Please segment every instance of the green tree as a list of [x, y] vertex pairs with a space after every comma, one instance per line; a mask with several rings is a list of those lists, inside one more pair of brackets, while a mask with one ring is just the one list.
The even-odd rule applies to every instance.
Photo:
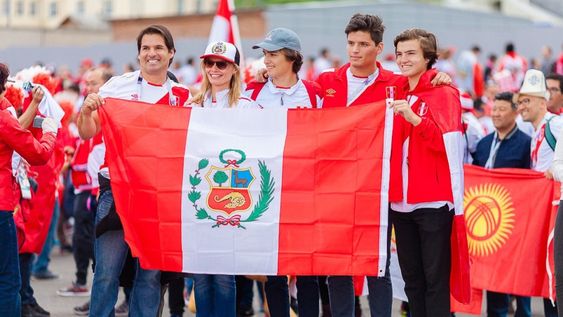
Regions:
[[218, 171], [214, 174], [213, 178], [214, 182], [218, 183], [221, 188], [222, 186], [222, 184], [228, 180], [228, 177], [226, 173], [222, 171]]

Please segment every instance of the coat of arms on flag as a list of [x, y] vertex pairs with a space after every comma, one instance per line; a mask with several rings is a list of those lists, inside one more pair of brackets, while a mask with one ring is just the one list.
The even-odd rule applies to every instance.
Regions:
[[[212, 166], [208, 168], [209, 160], [201, 159], [198, 164], [198, 168], [189, 176], [191, 188], [188, 198], [193, 204], [198, 220], [211, 220], [216, 223], [211, 227], [215, 228], [225, 225], [235, 226], [239, 228], [246, 229], [241, 223], [256, 221], [268, 208], [274, 197], [275, 182], [264, 161], [258, 161], [258, 167], [260, 175], [259, 196], [257, 202], [253, 207], [253, 197], [251, 187], [255, 181], [254, 173], [251, 167], [246, 167], [242, 165], [246, 159], [246, 154], [240, 149], [225, 149], [219, 153], [219, 159], [224, 166]], [[198, 188], [202, 181], [201, 174], [205, 173], [205, 178], [208, 186], [206, 190], [208, 194], [205, 203], [209, 210], [198, 204], [203, 192]], [[238, 154], [238, 158], [234, 159], [225, 158], [230, 154]], [[252, 212], [248, 212], [252, 206]]]

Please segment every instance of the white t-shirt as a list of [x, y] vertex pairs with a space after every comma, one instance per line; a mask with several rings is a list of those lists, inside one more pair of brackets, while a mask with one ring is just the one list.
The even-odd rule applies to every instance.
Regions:
[[[226, 89], [216, 93], [216, 97], [214, 101], [211, 97], [211, 93], [209, 92], [204, 99], [202, 106], [205, 108], [231, 108], [229, 105], [229, 98], [228, 94], [230, 89]], [[261, 108], [258, 104], [250, 99], [243, 96], [240, 96], [237, 104], [232, 107], [243, 108]]]
[[[167, 104], [173, 106], [187, 106], [187, 100], [189, 96], [189, 90], [184, 86], [176, 83], [168, 78], [163, 85], [158, 85], [148, 82], [142, 78], [139, 70], [113, 77], [100, 88], [99, 95], [104, 98], [110, 97], [112, 98], [136, 101], [141, 101], [156, 104]], [[103, 165], [100, 169], [100, 174], [109, 179], [110, 177], [108, 167]], [[181, 101], [186, 98], [186, 102]]]
[[547, 112], [538, 127], [538, 129], [534, 131], [531, 142], [531, 159], [532, 169], [536, 171], [543, 172], [547, 171], [552, 166], [554, 155], [554, 150], [552, 150], [545, 138], [545, 125], [547, 120], [551, 118], [550, 125], [551, 132], [557, 140], [563, 129], [563, 119], [559, 116]]
[[[303, 82], [299, 79], [296, 84], [290, 87], [280, 87], [275, 85], [271, 80], [267, 81], [256, 98], [256, 102], [263, 108], [277, 107], [296, 108], [312, 108], [312, 106], [308, 92]], [[253, 90], [248, 90], [242, 94], [249, 99], [252, 95]], [[321, 108], [321, 100], [319, 96], [316, 96], [317, 100], [317, 108]]]
[[374, 84], [379, 74], [379, 70], [377, 67], [375, 72], [367, 77], [358, 77], [352, 74], [352, 73], [349, 67], [346, 72], [347, 78], [347, 86], [348, 90], [347, 101], [347, 105], [351, 104], [360, 96], [361, 96], [366, 89], [373, 84]]

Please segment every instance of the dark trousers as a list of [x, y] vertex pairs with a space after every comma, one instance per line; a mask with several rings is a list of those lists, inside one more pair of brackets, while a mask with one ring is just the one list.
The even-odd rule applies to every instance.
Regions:
[[184, 289], [184, 278], [178, 278], [170, 281], [168, 290], [169, 294], [168, 301], [169, 299], [169, 305], [170, 315], [174, 314], [181, 315], [184, 313], [184, 306], [185, 306], [183, 293]]
[[[296, 284], [297, 288], [298, 302], [298, 315], [301, 317], [319, 316], [319, 289], [317, 276], [298, 276]], [[268, 280], [265, 285], [265, 290], [271, 317], [289, 317], [289, 294], [286, 276], [268, 276]]]
[[236, 293], [237, 313], [241, 314], [240, 313], [249, 311], [252, 309], [253, 299], [253, 289], [254, 281], [245, 277], [246, 276], [238, 275], [235, 277], [236, 283]]
[[75, 195], [74, 203], [74, 217], [75, 221], [74, 226], [74, 231], [72, 239], [73, 251], [73, 255], [76, 266], [76, 282], [81, 285], [85, 285], [87, 280], [87, 276], [90, 260], [93, 260], [94, 256], [94, 219], [93, 208], [91, 204], [95, 202], [95, 197], [92, 196], [90, 191], [85, 191]]
[[34, 297], [34, 291], [32, 287], [30, 282], [31, 276], [32, 266], [34, 258], [34, 253], [21, 253], [19, 256], [20, 269], [21, 279], [22, 284], [20, 290], [21, 302], [22, 306], [27, 304], [32, 305], [36, 303], [36, 299]]
[[390, 215], [395, 229], [398, 257], [402, 275], [405, 282], [405, 292], [409, 301], [410, 312], [412, 317], [450, 317], [450, 289], [449, 284], [451, 261], [451, 252], [450, 239], [454, 212], [447, 209], [447, 204], [440, 208], [425, 208], [417, 209], [412, 212], [404, 213], [391, 210]]
[[[508, 308], [510, 304], [510, 295], [506, 294], [489, 291], [487, 291], [487, 317], [506, 317], [508, 314]], [[522, 296], [516, 296], [517, 308], [515, 312], [515, 317], [531, 317], [531, 298]]]

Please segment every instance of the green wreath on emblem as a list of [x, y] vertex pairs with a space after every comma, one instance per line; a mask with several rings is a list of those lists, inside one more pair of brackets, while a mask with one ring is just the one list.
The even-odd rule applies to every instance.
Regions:
[[[249, 216], [245, 219], [241, 220], [237, 227], [239, 228], [246, 229], [241, 223], [246, 222], [252, 222], [257, 220], [264, 212], [268, 210], [270, 204], [274, 198], [273, 194], [275, 187], [275, 181], [271, 176], [271, 172], [267, 167], [264, 161], [258, 161], [259, 170], [261, 178], [260, 192], [258, 201], [254, 206], [253, 210]], [[189, 174], [189, 179], [191, 186], [191, 190], [188, 194], [188, 198], [193, 205], [196, 211], [196, 218], [199, 220], [208, 219], [218, 223], [217, 218], [212, 217], [205, 209], [198, 206], [197, 202], [201, 197], [201, 192], [197, 190], [197, 186], [201, 183], [202, 179], [199, 175], [201, 170], [205, 169], [210, 162], [206, 159], [201, 159], [198, 164], [198, 168], [196, 169], [194, 174]], [[243, 157], [238, 164], [244, 161], [245, 157]], [[211, 227], [219, 227], [219, 224], [216, 224]]]

